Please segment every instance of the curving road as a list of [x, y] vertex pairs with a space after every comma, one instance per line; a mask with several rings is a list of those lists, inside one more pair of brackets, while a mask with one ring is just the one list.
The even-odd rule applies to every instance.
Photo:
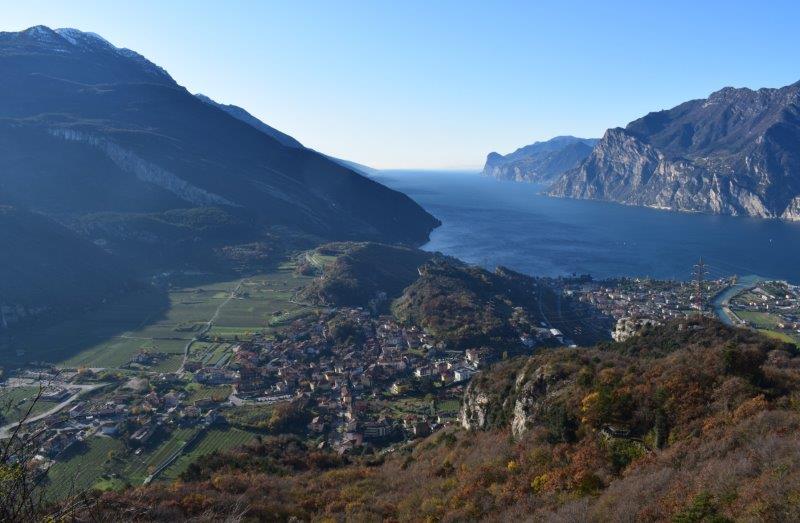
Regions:
[[[58, 412], [77, 400], [80, 396], [88, 392], [107, 385], [107, 383], [100, 383], [96, 384], [55, 384], [55, 386], [63, 386], [66, 388], [79, 388], [80, 390], [62, 402], [47, 411], [31, 417], [23, 421], [22, 425], [28, 424], [38, 421]], [[20, 422], [14, 422], [0, 427], [0, 439], [4, 439], [10, 436], [13, 429], [20, 425]], [[26, 382], [23, 384], [21, 379], [19, 383], [14, 383], [14, 379], [10, 379], [7, 386], [31, 386], [31, 383]]]

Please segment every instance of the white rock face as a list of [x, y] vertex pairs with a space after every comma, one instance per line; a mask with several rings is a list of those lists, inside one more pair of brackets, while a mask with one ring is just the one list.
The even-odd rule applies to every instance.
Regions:
[[[546, 415], [553, 407], [563, 401], [564, 385], [570, 382], [561, 371], [552, 365], [541, 365], [535, 368], [527, 364], [516, 374], [513, 389], [501, 398], [492, 398], [474, 381], [467, 387], [459, 414], [459, 422], [466, 430], [484, 430], [497, 426], [498, 420], [502, 419], [504, 423], [509, 423], [514, 437], [519, 438], [533, 426], [544, 421]], [[510, 412], [510, 417], [505, 413]]]
[[796, 221], [800, 221], [800, 196], [796, 196], [790, 203], [784, 211], [781, 217], [784, 219]]
[[647, 318], [635, 318], [625, 317], [618, 320], [612, 333], [612, 338], [618, 342], [624, 341], [635, 335], [646, 326], [659, 326], [661, 323], [655, 320]]
[[123, 148], [106, 139], [97, 137], [80, 131], [59, 128], [49, 130], [51, 135], [66, 140], [86, 143], [101, 150], [123, 171], [133, 174], [142, 181], [156, 185], [174, 194], [185, 201], [199, 205], [216, 205], [239, 206], [221, 196], [209, 192], [193, 185], [157, 165], [144, 160], [131, 151]]
[[35, 317], [47, 312], [48, 308], [44, 306], [28, 306], [21, 304], [13, 304], [9, 303], [3, 304], [0, 303], [0, 330], [8, 329], [16, 324]]
[[464, 429], [471, 430], [486, 429], [487, 413], [487, 408], [490, 402], [488, 396], [481, 392], [475, 392], [471, 385], [467, 389], [462, 406], [459, 412], [459, 421]]
[[783, 88], [757, 90], [725, 88], [704, 100], [689, 101], [670, 110], [649, 114], [623, 128], [610, 129], [580, 166], [561, 175], [548, 190], [551, 196], [601, 200], [668, 210], [769, 218], [797, 219], [800, 194], [800, 143], [797, 123], [800, 119], [800, 82]]

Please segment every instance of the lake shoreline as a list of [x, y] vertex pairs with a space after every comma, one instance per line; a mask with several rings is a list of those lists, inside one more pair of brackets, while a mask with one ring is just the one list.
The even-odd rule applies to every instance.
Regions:
[[692, 268], [700, 257], [708, 262], [712, 278], [756, 274], [800, 284], [800, 222], [673, 211], [626, 205], [603, 201], [551, 197], [541, 194], [542, 184], [500, 181], [477, 172], [449, 171], [384, 171], [373, 178], [407, 194], [442, 222], [422, 249], [441, 252], [490, 269], [500, 265], [534, 276], [556, 277], [590, 273], [596, 280], [623, 277], [648, 277], [656, 279], [685, 281], [691, 278]]

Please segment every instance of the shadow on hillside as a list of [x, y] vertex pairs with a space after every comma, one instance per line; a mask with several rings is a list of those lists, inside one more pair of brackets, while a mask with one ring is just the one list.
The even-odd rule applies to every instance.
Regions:
[[169, 296], [166, 290], [147, 285], [138, 287], [121, 294], [105, 299], [103, 303], [71, 314], [67, 312], [58, 318], [50, 318], [12, 330], [8, 333], [0, 336], [0, 364], [8, 366], [19, 366], [38, 363], [61, 363], [88, 349], [108, 341], [124, 333], [164, 319], [169, 309]]
[[[172, 275], [169, 279], [151, 284], [139, 284], [125, 293], [106, 299], [105, 303], [53, 320], [45, 321], [5, 334], [0, 334], [0, 366], [16, 367], [34, 363], [61, 364], [88, 350], [107, 343], [127, 332], [141, 330], [165, 320], [170, 310], [170, 291], [181, 288], [194, 288], [226, 282], [232, 282], [245, 277], [277, 271], [285, 258], [277, 257], [246, 270], [236, 271], [229, 270], [214, 272], [194, 272]], [[175, 339], [186, 339], [192, 336], [175, 330]], [[196, 321], [201, 322], [210, 319], [198, 317]]]

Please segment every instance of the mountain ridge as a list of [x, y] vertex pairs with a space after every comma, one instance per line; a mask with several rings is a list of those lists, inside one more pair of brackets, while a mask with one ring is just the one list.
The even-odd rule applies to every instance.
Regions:
[[519, 148], [513, 152], [506, 155], [502, 155], [496, 152], [491, 152], [487, 157], [482, 174], [504, 180], [539, 182], [545, 182], [551, 180], [569, 169], [578, 165], [583, 159], [587, 157], [598, 140], [581, 138], [566, 135], [555, 137], [549, 140], [541, 141]]
[[[84, 266], [96, 269], [95, 260], [127, 267], [135, 277], [172, 270], [235, 271], [257, 269], [248, 262], [262, 264], [290, 244], [357, 239], [419, 245], [439, 222], [409, 197], [384, 186], [306, 147], [293, 147], [292, 138], [276, 130], [271, 134], [192, 95], [163, 69], [134, 51], [119, 48], [94, 33], [36, 26], [21, 32], [0, 32], [0, 204], [18, 210], [17, 217], [49, 221], [31, 229], [31, 241], [46, 246], [54, 228], [73, 239], [58, 244], [86, 257]], [[53, 255], [45, 247], [27, 251], [28, 257], [10, 255], [4, 262], [11, 268], [0, 274], [0, 289], [15, 284], [11, 275], [31, 267], [47, 267]], [[81, 270], [77, 259], [70, 270], [76, 281], [84, 278], [97, 303], [110, 291], [107, 287], [91, 285], [93, 270]], [[69, 288], [54, 286], [54, 290], [33, 305], [68, 303]], [[46, 286], [49, 275], [25, 274], [30, 287]], [[107, 281], [122, 285], [123, 278], [109, 277]]]
[[[421, 244], [438, 222], [406, 196], [367, 179], [309, 149], [284, 146], [280, 140], [196, 98], [145, 59], [120, 50], [96, 36], [82, 39], [90, 45], [77, 46], [56, 32], [40, 26], [22, 32], [0, 34], [0, 69], [6, 80], [0, 88], [0, 133], [8, 147], [2, 180], [8, 202], [53, 214], [93, 211], [151, 212], [202, 205], [223, 205], [266, 227], [280, 225], [332, 239], [356, 237]], [[61, 191], [66, 180], [76, 187]], [[72, 31], [68, 36], [76, 42], [78, 34]], [[98, 197], [85, 197], [94, 190]]]
[[800, 82], [780, 88], [762, 88], [757, 90], [727, 87], [711, 94], [708, 98], [687, 101], [671, 109], [650, 113], [622, 128], [609, 129], [590, 155], [578, 167], [563, 173], [547, 191], [552, 196], [593, 199], [673, 210], [793, 220], [800, 220]]

